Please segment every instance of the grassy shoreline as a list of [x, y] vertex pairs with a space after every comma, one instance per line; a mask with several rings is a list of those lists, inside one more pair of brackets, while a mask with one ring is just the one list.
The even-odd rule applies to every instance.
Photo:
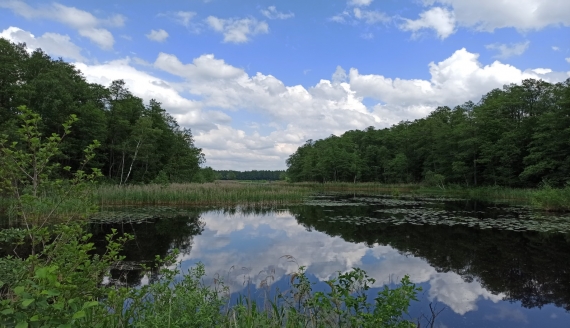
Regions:
[[[518, 189], [494, 186], [478, 187], [446, 186], [445, 188], [431, 187], [419, 184], [336, 183], [290, 183], [282, 182], [260, 183], [248, 183], [221, 181], [201, 184], [195, 183], [160, 185], [156, 184], [120, 186], [110, 185], [101, 185], [94, 187], [90, 192], [91, 201], [101, 207], [110, 206], [141, 206], [145, 205], [196, 206], [272, 206], [298, 204], [305, 202], [309, 197], [321, 193], [359, 193], [391, 195], [396, 197], [403, 196], [436, 196], [505, 202], [531, 206], [539, 210], [558, 212], [565, 212], [570, 211], [570, 187], [558, 189], [548, 187], [539, 189]], [[61, 207], [62, 214], [69, 216], [74, 213], [75, 204], [71, 203]], [[9, 199], [0, 198], [0, 213], [8, 207], [10, 203]]]
[[262, 184], [248, 184], [225, 182], [215, 182], [200, 184], [191, 183], [185, 184], [155, 185], [135, 185], [123, 187], [115, 186], [101, 186], [96, 188], [93, 193], [93, 201], [100, 206], [117, 205], [181, 205], [204, 206], [217, 205], [221, 206], [236, 205], [279, 205], [303, 202], [310, 194], [310, 190], [287, 184], [270, 183]]

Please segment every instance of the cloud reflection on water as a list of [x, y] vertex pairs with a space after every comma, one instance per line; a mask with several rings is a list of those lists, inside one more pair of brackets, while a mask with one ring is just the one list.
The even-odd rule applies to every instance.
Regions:
[[[427, 261], [401, 252], [389, 246], [376, 245], [369, 247], [363, 243], [350, 243], [339, 237], [333, 237], [318, 231], [309, 231], [298, 223], [292, 215], [285, 211], [263, 215], [243, 214], [230, 215], [214, 211], [203, 213], [202, 218], [206, 225], [201, 235], [194, 237], [194, 244], [189, 255], [180, 255], [184, 270], [197, 261], [203, 262], [210, 277], [216, 274], [222, 277], [233, 293], [240, 292], [245, 288], [244, 280], [249, 279], [256, 287], [260, 287], [263, 280], [270, 274], [274, 277], [267, 282], [277, 281], [294, 272], [301, 266], [307, 267], [307, 272], [322, 281], [335, 277], [337, 271], [345, 272], [354, 267], [360, 267], [377, 280], [373, 287], [381, 287], [385, 284], [398, 281], [406, 274], [410, 276], [411, 281], [417, 284], [429, 283], [428, 299], [443, 303], [459, 315], [477, 310], [477, 300], [484, 299], [497, 303], [504, 298], [503, 294], [496, 295], [489, 292], [477, 281], [467, 282], [454, 272], [437, 272]], [[289, 255], [295, 258], [296, 263], [284, 260], [283, 255]]]

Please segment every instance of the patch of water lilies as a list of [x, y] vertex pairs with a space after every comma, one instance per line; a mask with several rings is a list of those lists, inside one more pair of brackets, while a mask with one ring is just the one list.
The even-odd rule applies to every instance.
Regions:
[[350, 216], [342, 216], [330, 217], [326, 219], [327, 221], [347, 223], [358, 225], [377, 224], [385, 224], [400, 225], [404, 224], [421, 225], [442, 225], [453, 226], [460, 225], [474, 228], [485, 229], [494, 229], [516, 231], [530, 231], [549, 232], [566, 233], [570, 232], [570, 216], [562, 217], [548, 217], [536, 215], [532, 216], [521, 215], [517, 218], [506, 215], [500, 215], [495, 218], [479, 218], [460, 214], [456, 212], [437, 211], [421, 209], [422, 210], [410, 210], [395, 209], [391, 210], [377, 210], [384, 215], [380, 217]]
[[377, 205], [393, 207], [406, 206], [418, 206], [435, 203], [432, 201], [415, 198], [390, 198], [368, 197], [357, 197], [351, 199], [354, 201], [367, 203], [373, 205]]
[[90, 217], [89, 220], [92, 223], [107, 224], [126, 223], [135, 224], [148, 223], [155, 219], [159, 219], [170, 218], [180, 216], [189, 215], [187, 210], [168, 207], [155, 206], [157, 207], [129, 207], [104, 209]]
[[363, 206], [367, 205], [367, 204], [359, 202], [355, 202], [344, 200], [329, 200], [325, 201], [321, 200], [316, 200], [312, 199], [305, 202], [304, 205], [315, 206], [328, 207], [349, 206]]

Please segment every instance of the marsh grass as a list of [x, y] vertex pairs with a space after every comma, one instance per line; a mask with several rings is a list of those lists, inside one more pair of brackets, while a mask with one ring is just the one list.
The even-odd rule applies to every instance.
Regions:
[[153, 184], [149, 185], [115, 186], [102, 186], [95, 189], [93, 193], [93, 201], [101, 206], [112, 205], [182, 205], [205, 206], [252, 205], [260, 205], [265, 206], [298, 203], [302, 202], [310, 195], [310, 189], [284, 183], [250, 184], [219, 182], [200, 184], [177, 184], [163, 185]]
[[566, 186], [565, 188], [561, 189], [555, 189], [548, 186], [544, 186], [544, 187], [538, 190], [534, 191], [532, 198], [532, 204], [547, 211], [570, 211], [570, 186]]

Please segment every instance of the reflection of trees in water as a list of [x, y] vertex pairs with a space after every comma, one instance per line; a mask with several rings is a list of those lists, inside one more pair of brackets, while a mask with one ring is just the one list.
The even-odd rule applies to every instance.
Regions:
[[[351, 216], [380, 217], [382, 215], [374, 212], [375, 208], [366, 206], [352, 207], [335, 207], [333, 212], [326, 211], [332, 208], [312, 206], [291, 207], [290, 211], [303, 226], [310, 230], [317, 230], [333, 236], [339, 236], [350, 242], [363, 242], [369, 245], [378, 244], [391, 246], [406, 254], [411, 254], [425, 259], [439, 272], [451, 271], [461, 275], [466, 282], [478, 280], [484, 288], [493, 293], [504, 293], [508, 301], [519, 301], [527, 308], [540, 307], [551, 303], [570, 311], [570, 240], [567, 235], [532, 232], [519, 232], [491, 229], [482, 230], [463, 226], [439, 226], [406, 224], [400, 225], [374, 224], [358, 225], [346, 222], [327, 222], [326, 217]], [[456, 203], [443, 205], [449, 208], [463, 205]], [[472, 208], [473, 204], [465, 204], [463, 209]], [[478, 209], [487, 211], [484, 205]], [[487, 218], [494, 213], [486, 213]], [[492, 212], [497, 209], [487, 209]]]
[[122, 253], [125, 257], [125, 261], [111, 270], [110, 284], [125, 284], [131, 286], [139, 285], [143, 276], [142, 264], [151, 268], [149, 282], [157, 281], [158, 277], [158, 268], [153, 266], [156, 255], [165, 258], [173, 249], [177, 249], [184, 254], [190, 254], [194, 236], [202, 233], [204, 225], [200, 220], [200, 211], [193, 211], [187, 213], [163, 218], [157, 217], [141, 224], [129, 223], [101, 224], [92, 225], [91, 230], [96, 248], [99, 253], [105, 252], [105, 236], [110, 233], [112, 229], [117, 229], [120, 234], [125, 233], [132, 234], [135, 238], [126, 244]]

